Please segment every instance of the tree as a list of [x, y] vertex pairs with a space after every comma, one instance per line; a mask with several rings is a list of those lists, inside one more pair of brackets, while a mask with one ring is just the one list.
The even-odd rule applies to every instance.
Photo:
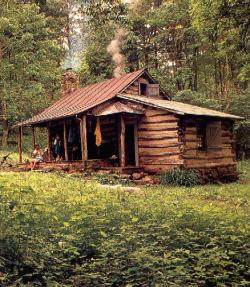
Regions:
[[62, 50], [59, 44], [57, 30], [53, 27], [48, 25], [49, 20], [36, 4], [32, 3], [24, 3], [14, 0], [3, 0], [0, 15], [0, 76], [0, 105], [2, 112], [3, 133], [2, 144], [6, 146], [9, 132], [9, 125], [26, 117], [32, 115], [48, 105], [57, 95], [60, 81], [59, 78], [61, 72], [60, 63], [62, 54]]

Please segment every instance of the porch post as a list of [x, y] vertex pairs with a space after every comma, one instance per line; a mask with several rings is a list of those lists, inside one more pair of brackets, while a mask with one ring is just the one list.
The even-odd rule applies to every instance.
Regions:
[[88, 157], [87, 140], [87, 126], [86, 128], [87, 122], [87, 117], [86, 115], [82, 115], [80, 123], [80, 127], [81, 141], [82, 156], [82, 160], [85, 165], [85, 163]]
[[36, 141], [35, 132], [35, 128], [36, 127], [32, 126], [32, 140], [33, 148], [35, 148]]
[[67, 133], [67, 129], [66, 120], [64, 120], [64, 147], [65, 161], [68, 161], [68, 148]]
[[120, 114], [120, 121], [119, 128], [120, 132], [119, 139], [119, 152], [120, 166], [123, 167], [125, 166], [125, 124], [124, 119], [122, 114]]
[[137, 119], [134, 125], [134, 143], [135, 147], [134, 145], [135, 153], [135, 166], [137, 167], [139, 166], [139, 162], [138, 147], [138, 121]]
[[52, 159], [51, 150], [51, 132], [49, 123], [47, 123], [47, 137], [48, 143], [47, 141], [48, 149], [48, 160], [50, 163]]
[[19, 128], [19, 137], [18, 144], [19, 158], [19, 162], [21, 165], [22, 161], [22, 145], [23, 129], [21, 125]]

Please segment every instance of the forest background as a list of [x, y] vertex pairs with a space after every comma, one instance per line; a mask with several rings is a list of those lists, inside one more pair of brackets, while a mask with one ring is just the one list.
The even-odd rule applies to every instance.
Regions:
[[60, 80], [65, 68], [74, 68], [80, 75], [82, 85], [95, 82], [112, 77], [115, 66], [107, 47], [113, 39], [117, 39], [117, 31], [123, 31], [119, 41], [119, 52], [122, 56], [120, 63], [126, 73], [146, 66], [150, 72], [174, 100], [213, 108], [245, 117], [244, 121], [236, 124], [237, 143], [246, 148], [250, 146], [250, 14], [250, 0], [122, 0], [85, 0], [1, 0], [0, 13], [0, 145], [7, 146], [13, 124], [37, 113], [57, 99], [60, 95]]

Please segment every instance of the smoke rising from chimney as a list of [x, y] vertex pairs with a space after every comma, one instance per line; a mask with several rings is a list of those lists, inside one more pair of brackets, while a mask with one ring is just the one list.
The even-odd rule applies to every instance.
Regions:
[[110, 43], [107, 47], [107, 52], [112, 56], [112, 60], [116, 66], [113, 72], [114, 77], [118, 77], [124, 74], [126, 72], [124, 71], [125, 65], [125, 58], [123, 54], [121, 52], [121, 48], [125, 35], [126, 31], [122, 28], [118, 28], [117, 26], [115, 37]]
[[[113, 73], [114, 77], [118, 77], [124, 74], [125, 72], [125, 56], [121, 53], [121, 49], [126, 33], [125, 29], [117, 27], [116, 28], [116, 32], [115, 37], [110, 43], [107, 47], [107, 52], [112, 56], [112, 60], [116, 67], [113, 71]], [[123, 2], [128, 4], [131, 11], [135, 16], [141, 9], [142, 4], [141, 0], [123, 0]]]

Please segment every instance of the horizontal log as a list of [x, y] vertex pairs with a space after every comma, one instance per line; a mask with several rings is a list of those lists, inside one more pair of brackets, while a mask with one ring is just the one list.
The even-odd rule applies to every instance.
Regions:
[[212, 155], [208, 156], [210, 155], [202, 156], [199, 155], [195, 156], [191, 156], [184, 154], [183, 157], [184, 159], [188, 159], [203, 160], [214, 160], [228, 158], [234, 158], [234, 155], [230, 154], [232, 155]]
[[233, 163], [236, 161], [234, 158], [225, 158], [221, 159], [213, 159], [199, 160], [191, 159], [193, 160], [188, 159], [184, 159], [185, 164], [188, 165], [198, 165], [215, 164], [219, 164], [223, 165]]
[[145, 116], [147, 120], [147, 121], [152, 122], [164, 120], [173, 120], [177, 121], [179, 120], [175, 115], [166, 113], [159, 115], [152, 116], [147, 114], [147, 112]]
[[196, 134], [185, 134], [185, 140], [188, 141], [193, 140], [197, 140], [197, 138]]
[[178, 118], [172, 114], [168, 112], [164, 111], [166, 112], [159, 114], [157, 113], [148, 115], [150, 114], [146, 113], [146, 117], [151, 119], [152, 118], [164, 118], [162, 117], [167, 118], [174, 119], [178, 120]]
[[177, 121], [180, 119], [173, 114], [167, 113], [166, 112], [158, 115], [151, 116], [152, 114], [151, 115], [147, 109], [145, 116], [145, 119], [146, 117], [147, 121], [152, 122], [164, 120], [173, 120]]
[[179, 123], [175, 120], [170, 119], [166, 120], [161, 120], [153, 121], [149, 121], [146, 119], [144, 117], [140, 123], [143, 124], [155, 124], [153, 123], [158, 124], [167, 123], [165, 124], [172, 123]]
[[157, 159], [153, 158], [139, 158], [140, 166], [149, 165], [147, 164], [154, 165], [170, 165], [168, 164], [175, 165], [182, 164], [185, 162], [181, 159], [177, 159], [179, 158], [174, 159], [166, 158], [161, 158], [161, 157]]
[[146, 147], [148, 148], [141, 148], [140, 147], [139, 152], [149, 152], [153, 153], [162, 152], [180, 152], [180, 146], [181, 145], [172, 147], [166, 146], [154, 148], [153, 149]]
[[184, 146], [185, 149], [197, 149], [197, 141], [185, 141]]
[[[176, 138], [164, 139], [159, 139], [143, 140], [138, 140], [138, 144], [141, 145], [149, 145], [147, 144], [158, 145], [156, 144], [166, 145], [167, 147], [168, 144], [177, 143], [178, 138], [174, 137]], [[179, 143], [183, 144], [182, 142]]]
[[138, 95], [138, 88], [137, 90], [129, 89], [127, 90], [126, 90], [125, 94], [129, 94], [130, 96], [130, 94], [134, 95]]
[[[209, 152], [208, 155], [210, 154], [212, 155], [216, 152], [222, 153], [226, 152], [230, 152], [231, 154], [232, 150], [232, 147], [229, 145], [222, 145], [220, 149], [218, 151], [214, 150], [208, 151]], [[198, 150], [197, 146], [196, 145], [194, 146], [190, 146], [184, 145], [184, 149], [185, 151]]]
[[185, 130], [187, 132], [197, 132], [197, 128], [195, 127], [186, 127]]
[[[172, 152], [162, 152], [154, 153], [151, 151], [147, 152], [146, 151], [142, 152], [139, 152], [139, 156], [142, 157], [157, 157], [172, 156], [177, 156], [177, 155], [179, 156], [181, 155], [180, 151]], [[176, 157], [178, 158], [180, 157]]]
[[178, 126], [178, 122], [174, 121], [176, 122], [163, 122], [165, 123], [151, 122], [150, 123], [148, 122], [143, 123], [141, 122], [139, 123], [138, 128], [153, 128], [157, 127], [166, 128], [176, 128], [177, 130]]
[[223, 149], [224, 148], [229, 148], [227, 149], [231, 148], [232, 150], [232, 144], [230, 143], [225, 143], [221, 145]]
[[228, 131], [222, 131], [222, 137], [227, 137], [232, 138], [233, 137], [233, 133], [232, 133]]
[[195, 135], [196, 136], [197, 135], [197, 131], [196, 130], [194, 131], [191, 130], [183, 132], [186, 134], [184, 135]]
[[160, 126], [156, 126], [154, 127], [150, 127], [140, 128], [138, 129], [139, 133], [141, 131], [150, 131], [148, 132], [153, 131], [174, 131], [178, 132], [178, 128], [174, 127], [168, 127]]
[[184, 144], [185, 145], [189, 145], [190, 143], [198, 145], [198, 140], [196, 139], [188, 139], [188, 140], [184, 138], [183, 140]]
[[151, 109], [147, 109], [146, 114], [148, 116], [163, 115], [172, 115], [174, 114], [165, 110], [154, 108], [149, 108]]
[[171, 139], [175, 139], [178, 137], [176, 136], [169, 136], [163, 135], [165, 136], [160, 135], [156, 134], [158, 135], [143, 136], [139, 136], [139, 141], [142, 140], [148, 141], [155, 140]]
[[222, 138], [222, 144], [228, 143], [226, 144], [231, 144], [235, 143], [235, 140], [234, 139]]
[[138, 131], [138, 136], [140, 137], [155, 138], [157, 136], [161, 136], [176, 137], [178, 140], [178, 135], [177, 131]]
[[236, 166], [237, 164], [237, 163], [235, 160], [234, 162], [228, 163], [222, 163], [224, 162], [218, 163], [205, 163], [199, 164], [201, 163], [196, 164], [192, 164], [185, 162], [185, 165], [183, 165], [187, 168], [208, 168], [217, 167], [232, 166]]
[[139, 144], [139, 148], [163, 148], [178, 147], [182, 145], [182, 143], [180, 142], [172, 142], [174, 143], [162, 144], [154, 144], [150, 143], [144, 144]]

